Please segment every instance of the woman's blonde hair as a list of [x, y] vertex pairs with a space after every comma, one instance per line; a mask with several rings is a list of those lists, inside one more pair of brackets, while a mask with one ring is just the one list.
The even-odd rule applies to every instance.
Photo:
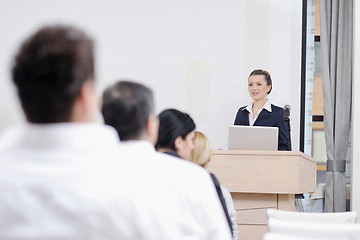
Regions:
[[195, 163], [204, 167], [209, 160], [211, 156], [211, 148], [210, 143], [208, 139], [203, 133], [196, 131], [195, 130], [194, 144], [194, 148], [191, 155], [189, 160], [194, 163]]

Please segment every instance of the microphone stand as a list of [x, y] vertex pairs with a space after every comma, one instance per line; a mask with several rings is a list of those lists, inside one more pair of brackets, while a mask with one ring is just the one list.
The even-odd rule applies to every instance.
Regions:
[[[291, 139], [291, 135], [290, 118], [290, 111], [289, 107], [285, 106], [284, 113], [284, 120], [286, 123], [288, 137], [289, 147], [289, 151], [292, 151]], [[295, 207], [297, 211], [302, 212], [303, 212], [303, 207], [301, 202], [300, 199], [304, 199], [304, 195], [302, 194], [295, 194]]]
[[289, 147], [289, 151], [292, 151], [291, 136], [290, 120], [289, 115], [290, 117], [290, 113], [288, 108], [285, 108], [284, 115], [284, 120], [286, 123], [288, 138]]

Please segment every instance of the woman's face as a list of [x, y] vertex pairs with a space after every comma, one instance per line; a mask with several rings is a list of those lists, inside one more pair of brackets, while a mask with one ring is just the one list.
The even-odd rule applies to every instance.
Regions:
[[193, 131], [186, 135], [185, 139], [184, 139], [180, 136], [177, 138], [175, 143], [176, 147], [177, 153], [181, 158], [185, 160], [189, 160], [190, 157], [193, 149], [194, 149], [194, 145], [193, 141], [195, 136], [195, 132]]
[[270, 91], [271, 87], [271, 85], [267, 85], [267, 83], [264, 75], [253, 75], [249, 77], [248, 84], [248, 90], [251, 97], [254, 101], [260, 100], [265, 98], [267, 97], [267, 93]]

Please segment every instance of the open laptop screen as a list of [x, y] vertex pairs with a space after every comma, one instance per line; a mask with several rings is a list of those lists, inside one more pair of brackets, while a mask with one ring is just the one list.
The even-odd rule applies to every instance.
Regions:
[[228, 143], [228, 149], [231, 150], [272, 150], [276, 151], [278, 146], [278, 128], [276, 127], [247, 126], [237, 125], [235, 126], [229, 126]]

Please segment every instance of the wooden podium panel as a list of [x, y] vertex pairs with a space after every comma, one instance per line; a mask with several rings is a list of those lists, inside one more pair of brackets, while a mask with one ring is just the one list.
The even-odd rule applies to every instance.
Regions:
[[207, 167], [210, 172], [214, 173], [222, 185], [229, 189], [233, 199], [235, 209], [237, 212], [237, 219], [239, 234], [239, 239], [262, 239], [263, 234], [267, 232], [267, 224], [266, 209], [278, 209], [292, 211], [294, 210], [295, 193], [307, 193], [314, 192], [316, 188], [316, 163], [315, 159], [301, 152], [283, 151], [272, 151], [218, 150], [213, 152], [211, 160]]
[[268, 228], [267, 225], [238, 225], [238, 229], [239, 237], [238, 239], [257, 239], [261, 240], [266, 232], [268, 232]]

